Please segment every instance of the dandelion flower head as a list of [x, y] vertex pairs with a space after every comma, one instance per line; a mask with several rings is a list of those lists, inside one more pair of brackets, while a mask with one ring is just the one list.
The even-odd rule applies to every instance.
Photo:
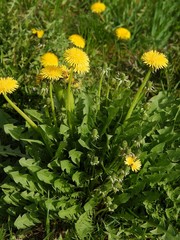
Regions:
[[83, 37], [77, 34], [74, 34], [70, 36], [69, 39], [76, 47], [83, 48], [85, 47], [85, 41]]
[[58, 79], [63, 78], [63, 74], [62, 69], [60, 66], [48, 66], [44, 67], [42, 70], [41, 68], [40, 74], [42, 77], [42, 79], [54, 80], [60, 80]]
[[125, 159], [125, 164], [129, 166], [130, 166], [134, 163], [135, 159], [135, 157], [131, 155], [127, 155]]
[[73, 67], [74, 71], [78, 73], [84, 73], [89, 71], [89, 59], [86, 53], [80, 49], [78, 48], [72, 47], [74, 48], [67, 49], [64, 54], [64, 55], [66, 62], [71, 66], [69, 67]]
[[42, 30], [37, 30], [37, 36], [38, 38], [42, 38], [44, 34], [44, 31]]
[[33, 28], [31, 30], [32, 33], [37, 35], [38, 38], [42, 38], [44, 34], [44, 30], [40, 30]]
[[18, 82], [12, 78], [10, 77], [6, 77], [8, 78], [0, 78], [0, 94], [5, 94], [14, 92], [19, 86]]
[[136, 162], [135, 160], [131, 166], [132, 171], [136, 172], [140, 170], [141, 166], [141, 161], [140, 160], [136, 160]]
[[162, 68], [166, 68], [168, 64], [168, 60], [165, 55], [155, 50], [150, 50], [152, 51], [149, 51], [143, 54], [141, 58], [145, 64], [152, 68], [153, 70], [154, 71], [155, 71]]
[[132, 153], [132, 155], [127, 155], [125, 158], [125, 164], [131, 167], [131, 170], [135, 172], [139, 171], [141, 167], [141, 161], [140, 160], [136, 158], [136, 155], [135, 157]]
[[45, 53], [45, 54], [41, 56], [41, 62], [44, 67], [49, 66], [58, 66], [58, 57], [54, 54], [50, 52], [49, 52]]
[[131, 34], [129, 30], [125, 28], [121, 27], [120, 27], [116, 29], [115, 32], [118, 39], [127, 40], [129, 40], [131, 36]]
[[100, 14], [100, 13], [104, 12], [106, 8], [105, 4], [100, 2], [95, 2], [97, 3], [93, 3], [91, 6], [91, 11], [94, 13]]
[[35, 34], [37, 33], [37, 30], [34, 28], [32, 28], [31, 31], [34, 35]]

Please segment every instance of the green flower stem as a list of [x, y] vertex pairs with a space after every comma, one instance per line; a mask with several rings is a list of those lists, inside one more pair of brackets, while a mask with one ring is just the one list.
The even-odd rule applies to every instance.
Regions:
[[146, 75], [143, 81], [136, 94], [131, 105], [125, 118], [124, 122], [130, 118], [131, 116], [133, 111], [137, 104], [140, 99], [140, 97], [145, 86], [150, 77], [151, 71], [152, 70], [149, 70]]
[[73, 77], [73, 68], [71, 68], [69, 79], [67, 91], [66, 103], [66, 107], [68, 122], [71, 129], [72, 127], [72, 113], [74, 109], [74, 101], [73, 94], [71, 90], [71, 86]]
[[50, 142], [49, 142], [47, 137], [43, 130], [30, 119], [20, 108], [16, 106], [17, 105], [13, 103], [6, 94], [3, 94], [4, 97], [9, 104], [22, 116], [35, 131], [39, 134], [40, 134], [45, 144], [50, 155], [51, 156], [52, 156], [52, 152], [50, 146]]
[[55, 111], [54, 101], [53, 96], [53, 92], [52, 94], [53, 90], [53, 86], [51, 80], [50, 82], [50, 90], [49, 88], [50, 95], [51, 107], [54, 123], [56, 128], [57, 126], [57, 121]]
[[101, 13], [100, 15], [99, 13], [99, 16], [103, 23], [105, 22], [104, 18]]
[[69, 80], [68, 85], [68, 96], [69, 96], [71, 91], [71, 87], [73, 76], [73, 68], [71, 68]]
[[4, 97], [9, 104], [23, 117], [35, 131], [39, 132], [38, 130], [38, 126], [23, 112], [20, 108], [16, 106], [17, 105], [13, 103], [6, 94], [2, 94], [4, 95]]

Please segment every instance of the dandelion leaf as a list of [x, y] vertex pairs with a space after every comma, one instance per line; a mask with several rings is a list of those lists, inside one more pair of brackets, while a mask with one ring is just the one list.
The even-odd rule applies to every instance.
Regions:
[[17, 229], [26, 229], [27, 227], [31, 227], [38, 223], [40, 223], [40, 221], [35, 217], [31, 214], [27, 213], [26, 213], [21, 216], [20, 214], [18, 217], [15, 221], [14, 224], [16, 228], [17, 226]]
[[69, 208], [60, 210], [58, 214], [60, 218], [65, 219], [73, 220], [76, 219], [76, 215], [78, 214], [79, 210], [80, 210], [79, 205], [74, 205], [70, 207]]
[[80, 216], [78, 220], [75, 224], [75, 227], [77, 234], [80, 240], [81, 238], [82, 240], [86, 238], [86, 239], [90, 239], [87, 237], [90, 237], [92, 233], [93, 230], [92, 217], [88, 212], [83, 213], [81, 216]]

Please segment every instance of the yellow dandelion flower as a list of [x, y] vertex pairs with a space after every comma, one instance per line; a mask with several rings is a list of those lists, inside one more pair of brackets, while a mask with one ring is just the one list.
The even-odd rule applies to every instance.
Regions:
[[154, 72], [155, 71], [159, 69], [167, 67], [168, 63], [168, 60], [164, 54], [160, 53], [155, 50], [156, 51], [153, 50], [149, 51], [143, 54], [141, 58], [145, 64], [152, 68]]
[[37, 30], [37, 36], [38, 38], [42, 38], [44, 34], [44, 31], [42, 30]]
[[106, 8], [105, 4], [100, 2], [95, 2], [97, 3], [93, 3], [91, 6], [91, 11], [94, 13], [100, 14], [100, 13], [104, 12]]
[[44, 30], [40, 30], [33, 28], [31, 30], [32, 33], [37, 35], [38, 38], [42, 38], [44, 34]]
[[37, 33], [37, 30], [34, 28], [32, 28], [31, 31], [34, 35], [35, 34]]
[[49, 66], [58, 66], [58, 57], [54, 54], [50, 52], [49, 52], [45, 53], [45, 54], [41, 56], [41, 62], [44, 67]]
[[85, 47], [85, 41], [83, 37], [77, 34], [74, 34], [70, 36], [69, 39], [76, 47], [83, 48]]
[[129, 166], [130, 166], [134, 163], [135, 159], [136, 158], [132, 155], [127, 155], [125, 159], [125, 164]]
[[74, 48], [67, 49], [64, 54], [65, 59], [68, 64], [72, 67], [73, 67], [74, 71], [78, 73], [84, 73], [89, 71], [89, 59], [86, 53], [80, 49], [73, 47]]
[[141, 161], [140, 160], [136, 158], [136, 155], [135, 157], [132, 153], [132, 155], [127, 155], [125, 158], [125, 164], [131, 167], [132, 171], [136, 172], [140, 170], [141, 166]]
[[131, 36], [131, 34], [129, 30], [125, 28], [121, 27], [120, 27], [116, 29], [115, 32], [118, 39], [127, 40], [129, 40]]
[[134, 161], [131, 166], [132, 171], [136, 172], [140, 170], [141, 166], [141, 162], [138, 158], [138, 160]]
[[61, 67], [57, 66], [48, 66], [44, 67], [42, 70], [41, 68], [40, 74], [42, 77], [42, 79], [54, 80], [60, 80], [58, 79], [63, 78], [62, 71]]
[[19, 86], [18, 82], [11, 77], [6, 77], [8, 78], [0, 78], [0, 94], [5, 94], [14, 92]]

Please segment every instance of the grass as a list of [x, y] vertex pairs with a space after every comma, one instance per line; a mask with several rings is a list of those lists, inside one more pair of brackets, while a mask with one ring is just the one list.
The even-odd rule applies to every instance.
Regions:
[[[148, 239], [179, 239], [179, 230], [180, 226], [178, 222], [179, 206], [179, 89], [179, 55], [180, 51], [178, 41], [180, 33], [179, 29], [178, 2], [166, 0], [157, 1], [153, 0], [142, 1], [136, 0], [104, 0], [107, 10], [100, 15], [91, 12], [90, 7], [94, 1], [72, 1], [12, 0], [8, 1], [0, 0], [0, 77], [12, 77], [18, 81], [20, 88], [8, 97], [25, 113], [20, 115], [14, 109], [12, 104], [7, 103], [5, 98], [0, 93], [0, 197], [0, 239], [40, 239], [44, 240], [67, 239]], [[90, 60], [90, 71], [84, 75], [73, 74], [75, 81], [81, 84], [79, 89], [73, 88], [73, 83], [68, 85], [62, 81], [51, 84], [49, 96], [49, 85], [42, 81], [38, 82], [37, 77], [42, 67], [39, 59], [46, 51], [56, 54], [61, 64], [65, 64], [64, 51], [72, 45], [67, 38], [72, 34], [80, 34], [86, 41], [85, 51]], [[140, 91], [138, 91], [149, 68], [140, 60], [143, 53], [152, 49], [162, 52], [167, 56], [169, 63], [167, 68], [152, 73], [150, 78]], [[124, 164], [125, 156], [133, 154], [142, 162], [141, 170], [136, 173], [131, 171], [131, 167]], [[126, 27], [131, 33], [130, 41], [120, 41], [115, 34], [116, 27]], [[32, 27], [44, 30], [43, 38], [39, 38], [31, 32]], [[140, 93], [132, 109], [133, 99], [137, 92]], [[38, 131], [34, 132], [32, 126], [37, 126]], [[26, 121], [29, 117], [32, 121]]]

